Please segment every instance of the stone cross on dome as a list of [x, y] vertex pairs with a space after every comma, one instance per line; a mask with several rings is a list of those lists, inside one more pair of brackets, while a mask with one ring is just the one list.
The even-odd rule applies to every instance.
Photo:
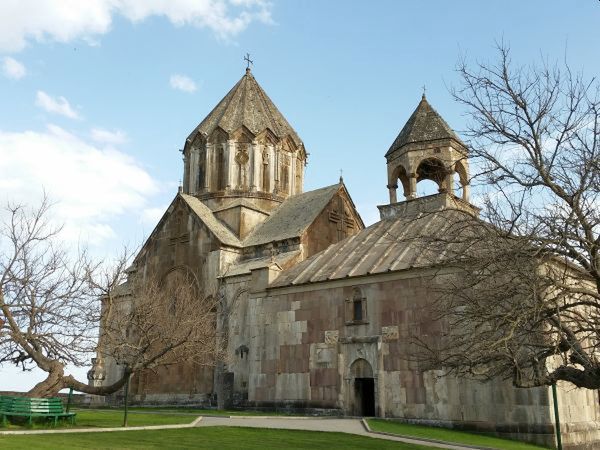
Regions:
[[253, 65], [253, 60], [250, 59], [250, 55], [247, 52], [243, 60], [247, 62], [247, 66], [246, 71], [249, 72], [250, 70], [250, 66]]

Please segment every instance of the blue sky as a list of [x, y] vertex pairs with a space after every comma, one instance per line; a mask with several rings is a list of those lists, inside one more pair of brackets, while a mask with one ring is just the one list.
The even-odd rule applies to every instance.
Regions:
[[[244, 73], [244, 53], [252, 54], [254, 75], [303, 140], [310, 155], [305, 186], [307, 190], [335, 183], [342, 168], [345, 182], [366, 223], [377, 220], [377, 204], [387, 203], [385, 153], [414, 109], [426, 84], [428, 100], [458, 133], [465, 125], [464, 111], [451, 98], [447, 89], [458, 81], [453, 69], [460, 55], [474, 60], [494, 60], [493, 43], [501, 39], [510, 44], [516, 64], [567, 57], [571, 66], [591, 77], [600, 73], [600, 2], [595, 0], [463, 1], [409, 1], [125, 0], [89, 0], [85, 2], [57, 0], [0, 2], [0, 201], [16, 200], [35, 204], [44, 188], [56, 202], [55, 219], [66, 223], [66, 241], [86, 241], [97, 255], [111, 256], [123, 244], [138, 245], [150, 231], [174, 195], [183, 169], [179, 152], [186, 137]], [[27, 389], [34, 378], [17, 378], [11, 369], [1, 368], [2, 387]]]

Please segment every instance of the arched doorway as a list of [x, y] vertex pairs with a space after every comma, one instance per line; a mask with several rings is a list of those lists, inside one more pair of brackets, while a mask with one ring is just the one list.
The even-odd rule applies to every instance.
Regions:
[[375, 385], [372, 368], [368, 361], [361, 358], [354, 361], [350, 367], [350, 370], [353, 382], [353, 414], [357, 416], [375, 416]]

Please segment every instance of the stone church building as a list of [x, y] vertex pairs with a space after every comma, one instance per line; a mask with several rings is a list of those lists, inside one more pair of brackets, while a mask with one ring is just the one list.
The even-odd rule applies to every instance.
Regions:
[[[408, 336], [416, 323], [424, 334], [432, 331], [419, 318], [421, 301], [429, 295], [425, 276], [432, 263], [404, 238], [419, 229], [435, 233], [444, 219], [438, 212], [452, 210], [477, 216], [479, 210], [469, 202], [469, 170], [466, 147], [424, 97], [385, 155], [387, 162], [387, 179], [379, 182], [389, 190], [390, 203], [379, 207], [382, 220], [366, 228], [343, 182], [306, 192], [303, 188], [307, 154], [304, 143], [247, 69], [245, 74], [186, 139], [183, 151], [184, 163], [183, 185], [133, 262], [134, 272], [155, 274], [164, 280], [183, 272], [195, 276], [202, 296], [222, 296], [231, 312], [226, 322], [229, 356], [223, 380], [231, 403], [248, 407], [288, 407], [342, 414], [401, 418], [410, 421], [490, 431], [506, 436], [554, 446], [554, 418], [550, 388], [516, 389], [508, 382], [482, 383], [470, 380], [439, 376], [436, 371], [423, 372], [406, 357]], [[213, 398], [217, 390], [213, 369], [198, 369], [183, 363], [160, 374], [143, 373], [132, 380], [131, 393], [139, 403], [204, 403]], [[598, 393], [566, 386], [558, 391], [565, 448], [592, 448], [593, 442], [600, 444]], [[107, 358], [94, 370], [103, 372], [103, 383], [109, 384], [118, 377], [121, 369]], [[440, 187], [437, 194], [418, 198], [417, 183], [430, 179]], [[405, 199], [398, 201], [398, 188]]]

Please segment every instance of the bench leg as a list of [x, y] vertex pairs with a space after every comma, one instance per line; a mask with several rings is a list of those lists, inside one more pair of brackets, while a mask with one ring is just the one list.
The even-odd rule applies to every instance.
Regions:
[[7, 426], [7, 419], [6, 415], [3, 414], [2, 417], [2, 426], [5, 427]]
[[28, 423], [31, 428], [32, 426], [32, 416], [29, 416]]

